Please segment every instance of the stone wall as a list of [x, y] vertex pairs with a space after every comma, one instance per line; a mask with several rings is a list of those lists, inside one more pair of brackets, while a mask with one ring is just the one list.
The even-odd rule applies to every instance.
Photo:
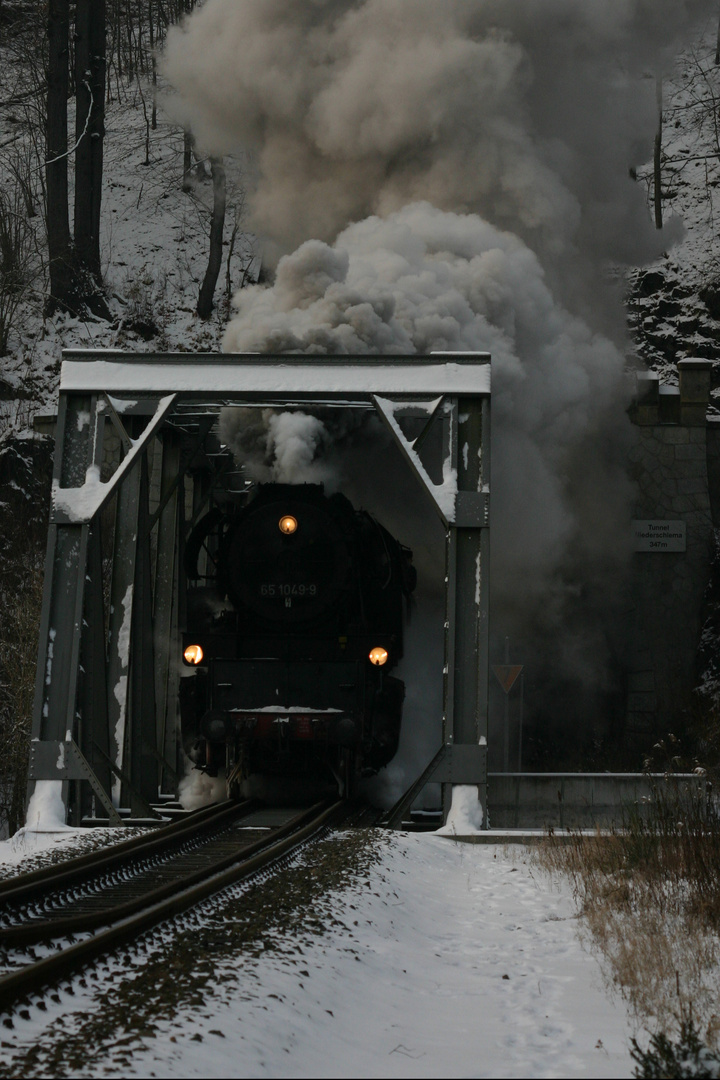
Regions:
[[705, 777], [689, 774], [677, 774], [669, 784], [663, 774], [561, 773], [489, 773], [488, 778], [488, 810], [490, 827], [494, 829], [511, 828], [585, 828], [622, 826], [624, 813], [630, 808], [644, 810], [658, 790], [668, 789], [668, 797], [687, 797], [695, 802], [707, 796], [708, 785]]
[[633, 518], [643, 520], [684, 521], [686, 532], [686, 551], [640, 551], [633, 554], [625, 626], [627, 690], [626, 737], [629, 746], [645, 747], [656, 733], [680, 728], [692, 702], [692, 690], [696, 683], [696, 651], [703, 618], [703, 606], [713, 549], [713, 520], [708, 465], [711, 451], [711, 472], [720, 474], [720, 448], [706, 418], [710, 387], [711, 361], [687, 360], [679, 362], [679, 387], [663, 386], [652, 372], [638, 377], [638, 395], [629, 413], [633, 422], [629, 471], [637, 486]]

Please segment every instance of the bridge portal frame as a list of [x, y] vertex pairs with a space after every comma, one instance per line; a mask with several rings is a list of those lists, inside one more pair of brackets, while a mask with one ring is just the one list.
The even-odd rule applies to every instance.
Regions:
[[[177, 585], [186, 525], [184, 488], [221, 406], [301, 408], [308, 405], [375, 409], [397, 443], [446, 530], [446, 594], [442, 746], [408, 793], [404, 805], [429, 781], [442, 782], [446, 811], [453, 784], [476, 784], [487, 823], [488, 644], [489, 636], [490, 356], [482, 353], [444, 353], [404, 356], [134, 354], [113, 350], [64, 350], [61, 370], [55, 453], [29, 769], [28, 797], [38, 781], [60, 781], [66, 816], [76, 825], [105, 811], [110, 824], [122, 825], [117, 804], [129, 805], [133, 821], [158, 817], [152, 806], [159, 789], [172, 790], [177, 782], [179, 760], [175, 727], [183, 596]], [[438, 421], [442, 424], [443, 454], [442, 481], [434, 483], [422, 457], [426, 436]], [[122, 450], [109, 470], [103, 453], [107, 430], [113, 430]], [[111, 573], [101, 535], [107, 514], [113, 514]], [[203, 492], [193, 490], [194, 518], [202, 511]], [[160, 484], [153, 503], [150, 499], [151, 470]], [[410, 438], [408, 420], [421, 430]]]

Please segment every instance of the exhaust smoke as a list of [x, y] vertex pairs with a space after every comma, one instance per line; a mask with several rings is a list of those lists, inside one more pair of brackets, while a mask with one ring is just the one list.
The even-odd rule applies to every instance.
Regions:
[[[529, 721], [559, 733], [556, 743], [601, 729], [613, 687], [612, 677], [632, 493], [624, 471], [626, 415], [624, 315], [616, 293], [603, 275], [609, 260], [639, 264], [675, 242], [683, 226], [671, 220], [660, 234], [652, 227], [643, 190], [628, 176], [628, 167], [649, 159], [656, 122], [655, 83], [692, 21], [715, 13], [709, 0], [549, 0], [539, 5], [502, 0], [265, 0], [261, 5], [209, 0], [169, 36], [163, 69], [177, 92], [169, 107], [192, 129], [200, 148], [215, 153], [250, 150], [256, 163], [249, 203], [253, 226], [265, 240], [265, 263], [276, 268], [274, 284], [241, 289], [223, 346], [230, 351], [329, 353], [406, 353], [461, 349], [490, 351], [493, 363], [493, 622], [497, 632], [493, 661], [501, 662], [504, 636], [519, 644], [533, 690], [527, 701]], [[325, 417], [298, 412], [239, 415], [223, 417], [224, 437], [257, 479], [305, 480], [353, 484], [369, 470], [350, 468], [350, 457], [394, 452], [372, 426], [361, 430], [351, 453], [347, 431], [331, 432]], [[428, 583], [442, 580], [441, 542], [428, 560]], [[379, 491], [388, 481], [383, 469], [363, 505], [388, 501]], [[406, 543], [416, 545], [378, 507], [378, 517]], [[404, 478], [400, 506], [412, 504], [413, 480]]]
[[715, 10], [709, 0], [546, 0], [541, 5], [502, 0], [266, 0], [261, 4], [238, 4], [228, 0], [208, 0], [182, 27], [169, 30], [164, 71], [176, 91], [172, 110], [193, 130], [200, 148], [217, 153], [252, 150], [258, 177], [250, 204], [256, 230], [281, 254], [312, 238], [330, 241], [349, 223], [424, 199], [441, 209], [480, 213], [502, 228], [510, 228], [550, 260], [610, 256], [636, 260], [657, 249], [657, 238], [644, 208], [644, 192], [628, 181], [628, 166], [647, 159], [655, 127], [654, 75], [671, 59], [677, 39], [693, 19]]

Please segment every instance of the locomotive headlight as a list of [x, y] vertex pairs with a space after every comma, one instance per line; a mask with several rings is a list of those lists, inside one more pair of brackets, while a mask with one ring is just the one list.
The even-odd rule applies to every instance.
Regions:
[[385, 664], [388, 658], [388, 651], [382, 647], [374, 647], [369, 654], [369, 658], [372, 664], [376, 666], [381, 666]]
[[297, 519], [290, 515], [284, 515], [279, 522], [279, 530], [285, 535], [291, 535], [297, 530], [298, 524]]
[[204, 654], [200, 645], [196, 644], [191, 644], [186, 647], [184, 651], [184, 656], [185, 662], [191, 665], [197, 665], [202, 662]]

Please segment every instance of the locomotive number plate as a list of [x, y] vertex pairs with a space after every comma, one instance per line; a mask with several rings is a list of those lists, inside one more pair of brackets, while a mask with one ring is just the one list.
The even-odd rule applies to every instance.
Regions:
[[267, 583], [260, 583], [260, 594], [263, 596], [274, 597], [304, 597], [306, 596], [313, 597], [317, 596], [318, 591], [318, 587], [316, 583]]

